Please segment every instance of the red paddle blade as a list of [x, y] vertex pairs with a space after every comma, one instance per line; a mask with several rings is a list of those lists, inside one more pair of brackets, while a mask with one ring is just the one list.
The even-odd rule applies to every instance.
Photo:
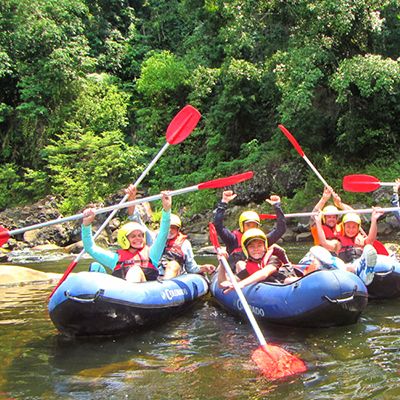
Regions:
[[277, 218], [276, 215], [270, 214], [259, 214], [260, 219], [263, 220], [271, 219], [275, 219]]
[[284, 125], [280, 124], [278, 127], [291, 143], [299, 154], [300, 154], [301, 157], [304, 157], [305, 153], [304, 152], [297, 141], [294, 137], [288, 130]]
[[218, 235], [217, 234], [216, 229], [213, 223], [209, 222], [209, 233], [210, 241], [215, 248], [219, 248], [220, 246], [218, 239]]
[[65, 280], [78, 263], [76, 260], [73, 260], [68, 267], [61, 278], [60, 279], [57, 284], [49, 295], [48, 300], [50, 300], [50, 299], [58, 288]]
[[354, 192], [370, 192], [379, 189], [380, 185], [379, 180], [375, 177], [370, 175], [360, 174], [355, 174], [353, 175], [348, 175], [343, 178], [343, 189], [347, 191]]
[[375, 240], [372, 244], [375, 249], [377, 252], [377, 254], [389, 256], [389, 252], [388, 251], [382, 242]]
[[220, 188], [236, 184], [252, 178], [254, 174], [253, 174], [252, 170], [244, 173], [230, 176], [230, 177], [221, 178], [205, 182], [198, 185], [198, 190]]
[[166, 135], [166, 139], [168, 143], [173, 145], [177, 144], [181, 142], [193, 131], [201, 117], [200, 113], [197, 109], [190, 105], [187, 105], [181, 110], [177, 114], [170, 123], [167, 129]]
[[10, 237], [9, 231], [5, 228], [2, 226], [0, 226], [0, 247], [4, 245], [8, 240]]
[[263, 375], [272, 380], [278, 379], [305, 372], [307, 369], [305, 362], [278, 346], [267, 344], [267, 345], [258, 347], [252, 354], [252, 359], [260, 369]]

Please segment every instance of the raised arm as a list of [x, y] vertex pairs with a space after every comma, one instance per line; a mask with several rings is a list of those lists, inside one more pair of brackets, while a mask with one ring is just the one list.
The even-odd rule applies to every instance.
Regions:
[[161, 218], [160, 229], [158, 234], [153, 244], [150, 248], [150, 258], [153, 265], [157, 266], [163, 254], [166, 244], [169, 230], [170, 226], [170, 220], [172, 199], [168, 191], [162, 192], [163, 198], [162, 196], [163, 209]]
[[[125, 190], [125, 192], [128, 196], [127, 201], [132, 201], [136, 199], [137, 192], [137, 188], [132, 184], [130, 184]], [[134, 205], [127, 208], [127, 212], [128, 216], [130, 216], [134, 214], [135, 210], [135, 205]]]
[[319, 212], [318, 214], [314, 216], [314, 221], [318, 236], [319, 244], [326, 249], [331, 252], [335, 252], [336, 254], [340, 250], [341, 246], [340, 242], [337, 240], [327, 240], [326, 237], [325, 233], [322, 226], [322, 212]]
[[350, 206], [342, 202], [341, 198], [337, 193], [332, 190], [332, 195], [334, 204], [338, 209], [343, 210], [352, 210], [354, 209]]
[[214, 225], [219, 236], [227, 248], [229, 254], [231, 252], [237, 247], [237, 240], [235, 235], [229, 229], [224, 226], [224, 216], [229, 202], [233, 200], [237, 195], [233, 193], [234, 192], [229, 190], [223, 192], [222, 199], [217, 205], [216, 209], [214, 211], [214, 217], [213, 219]]
[[373, 244], [373, 242], [377, 239], [377, 235], [378, 229], [377, 222], [380, 216], [381, 216], [385, 213], [378, 207], [373, 207], [373, 210], [371, 216], [371, 222], [369, 231], [368, 235], [365, 239], [365, 244]]
[[[325, 206], [328, 200], [331, 198], [333, 190], [330, 186], [326, 187], [325, 187], [322, 195], [320, 199], [314, 207], [312, 211], [313, 212], [322, 211], [322, 210]], [[310, 227], [316, 226], [315, 225], [315, 220], [314, 218], [310, 218]]]
[[276, 224], [275, 228], [267, 234], [268, 244], [271, 245], [277, 242], [283, 235], [286, 231], [287, 227], [286, 224], [286, 220], [283, 212], [281, 208], [281, 201], [280, 197], [276, 195], [273, 195], [268, 199], [265, 200], [274, 207], [275, 213], [277, 217]]
[[92, 230], [91, 225], [95, 218], [94, 209], [90, 208], [83, 211], [84, 216], [82, 222], [81, 231], [81, 235], [84, 248], [86, 252], [94, 258], [98, 262], [112, 270], [114, 269], [117, 263], [118, 259], [118, 254], [114, 252], [104, 249], [96, 245], [93, 239], [92, 234]]
[[[393, 187], [393, 194], [391, 200], [391, 204], [395, 207], [399, 207], [400, 203], [399, 202], [399, 194], [398, 194], [400, 186], [400, 178], [398, 178], [397, 180], [396, 178], [395, 184]], [[400, 224], [400, 211], [395, 211], [394, 214], [395, 216], [399, 222]]]

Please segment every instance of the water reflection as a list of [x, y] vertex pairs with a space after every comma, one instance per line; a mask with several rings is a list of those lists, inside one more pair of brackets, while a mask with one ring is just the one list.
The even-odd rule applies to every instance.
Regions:
[[[48, 285], [0, 288], [0, 358], [0, 398], [47, 399], [175, 399], [314, 399], [397, 399], [400, 395], [399, 380], [400, 350], [400, 299], [370, 303], [358, 324], [325, 329], [301, 329], [273, 326], [261, 326], [267, 340], [277, 344], [306, 361], [309, 370], [304, 374], [283, 381], [269, 382], [261, 376], [249, 356], [259, 345], [250, 325], [227, 314], [208, 298], [188, 314], [148, 331], [122, 337], [105, 339], [92, 338], [80, 340], [67, 339], [58, 334], [48, 317], [46, 299], [51, 290]], [[58, 273], [65, 267], [57, 264]]]

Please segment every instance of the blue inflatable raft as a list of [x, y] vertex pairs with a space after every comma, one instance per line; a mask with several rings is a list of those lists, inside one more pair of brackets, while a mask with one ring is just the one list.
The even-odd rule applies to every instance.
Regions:
[[[366, 308], [368, 301], [368, 294], [365, 285], [356, 275], [346, 271], [336, 270], [317, 270], [289, 284], [282, 284], [266, 282], [249, 285], [242, 290], [257, 320], [278, 324], [307, 327], [322, 327], [337, 326], [355, 323], [358, 319], [362, 311]], [[233, 314], [241, 317], [246, 316], [241, 303], [235, 291], [224, 294], [218, 285], [216, 275], [211, 284], [211, 292], [218, 304]]]
[[81, 272], [69, 276], [60, 286], [50, 299], [48, 306], [50, 318], [59, 331], [68, 336], [117, 335], [138, 330], [156, 324], [180, 314], [185, 311], [208, 292], [208, 282], [199, 274], [186, 274], [170, 280], [139, 283], [131, 283], [119, 278], [107, 274], [95, 272]]
[[374, 299], [380, 299], [400, 297], [400, 264], [394, 255], [393, 257], [378, 255], [377, 259], [377, 263], [375, 266], [375, 271], [374, 278], [370, 285], [368, 285], [368, 292], [370, 297]]

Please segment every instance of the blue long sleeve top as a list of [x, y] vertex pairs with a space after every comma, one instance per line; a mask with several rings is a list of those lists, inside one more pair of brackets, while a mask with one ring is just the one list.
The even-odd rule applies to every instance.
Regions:
[[[119, 257], [117, 253], [100, 247], [96, 245], [93, 239], [91, 225], [86, 226], [82, 225], [81, 233], [84, 249], [90, 255], [97, 261], [109, 269], [113, 270], [117, 264]], [[149, 253], [150, 259], [153, 265], [157, 266], [165, 248], [170, 225], [170, 211], [167, 212], [163, 210], [161, 220], [159, 233], [154, 242], [150, 247], [150, 251]]]
[[[226, 208], [227, 209], [228, 204], [224, 202], [220, 201], [214, 211], [214, 224], [217, 232], [221, 239], [224, 243], [226, 247], [228, 254], [231, 254], [234, 249], [238, 248], [242, 244], [237, 243], [237, 239], [234, 233], [232, 233], [229, 229], [225, 227], [223, 222]], [[273, 205], [277, 218], [276, 227], [271, 231], [267, 235], [268, 245], [272, 245], [278, 241], [286, 231], [286, 221], [280, 203], [277, 203]]]

